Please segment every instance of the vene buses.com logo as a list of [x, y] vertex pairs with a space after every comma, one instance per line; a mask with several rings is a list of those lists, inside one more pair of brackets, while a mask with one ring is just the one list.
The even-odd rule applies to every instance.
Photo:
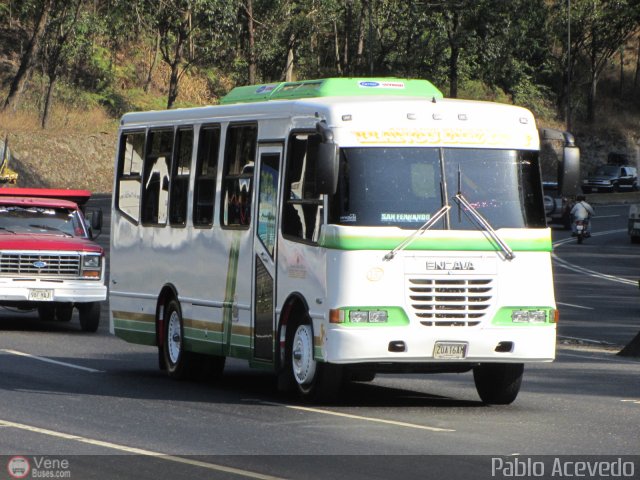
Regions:
[[19, 479], [26, 478], [30, 471], [31, 467], [28, 459], [22, 456], [15, 456], [10, 458], [7, 465], [7, 469], [10, 476], [13, 478]]

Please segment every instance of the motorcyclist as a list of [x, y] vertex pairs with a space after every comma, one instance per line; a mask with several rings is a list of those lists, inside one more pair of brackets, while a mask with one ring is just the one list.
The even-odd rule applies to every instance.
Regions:
[[580, 220], [586, 220], [585, 236], [590, 236], [591, 229], [591, 225], [590, 218], [595, 215], [593, 207], [586, 201], [586, 197], [583, 195], [578, 195], [576, 198], [576, 203], [572, 208], [570, 212], [572, 219], [572, 235], [577, 236], [576, 225], [575, 221]]

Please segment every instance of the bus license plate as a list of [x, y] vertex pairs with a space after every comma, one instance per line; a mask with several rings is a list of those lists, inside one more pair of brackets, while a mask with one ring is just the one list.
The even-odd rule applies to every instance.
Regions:
[[53, 301], [53, 289], [30, 289], [28, 295], [28, 299], [31, 301]]
[[436, 342], [434, 350], [434, 358], [439, 359], [462, 359], [466, 358], [467, 348], [468, 344], [464, 343], [440, 342]]

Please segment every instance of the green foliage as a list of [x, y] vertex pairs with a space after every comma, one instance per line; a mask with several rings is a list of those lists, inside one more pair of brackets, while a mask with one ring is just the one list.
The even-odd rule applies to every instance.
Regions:
[[[59, 101], [103, 105], [115, 116], [129, 109], [163, 108], [168, 104], [185, 105], [202, 103], [205, 90], [212, 97], [205, 103], [213, 103], [235, 84], [247, 84], [250, 68], [255, 67], [258, 82], [279, 81], [290, 75], [292, 79], [329, 77], [379, 75], [427, 79], [461, 97], [496, 100], [524, 105], [546, 119], [560, 116], [567, 98], [567, 2], [542, 0], [464, 0], [429, 2], [376, 0], [107, 0], [100, 2], [71, 0], [57, 3], [48, 25], [49, 36], [42, 53], [37, 58], [39, 70], [44, 72], [58, 34], [70, 21], [59, 14], [80, 2], [80, 15], [55, 65], [63, 81], [56, 97]], [[587, 78], [605, 71], [617, 49], [640, 28], [640, 3], [635, 0], [572, 0], [572, 108], [576, 115], [587, 115], [592, 101]], [[27, 39], [45, 0], [0, 1], [0, 16], [11, 10], [12, 21]], [[7, 85], [11, 78], [0, 78]], [[13, 55], [20, 54], [17, 44]]]

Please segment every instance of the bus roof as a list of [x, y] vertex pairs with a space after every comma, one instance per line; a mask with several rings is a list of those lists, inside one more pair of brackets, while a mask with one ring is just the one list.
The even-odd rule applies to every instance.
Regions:
[[352, 97], [373, 96], [413, 97], [432, 98], [440, 99], [444, 96], [433, 84], [426, 80], [416, 79], [382, 78], [329, 78], [325, 79], [308, 80], [236, 87], [220, 100], [220, 104], [244, 103], [277, 100], [286, 100], [321, 97], [348, 96]]

